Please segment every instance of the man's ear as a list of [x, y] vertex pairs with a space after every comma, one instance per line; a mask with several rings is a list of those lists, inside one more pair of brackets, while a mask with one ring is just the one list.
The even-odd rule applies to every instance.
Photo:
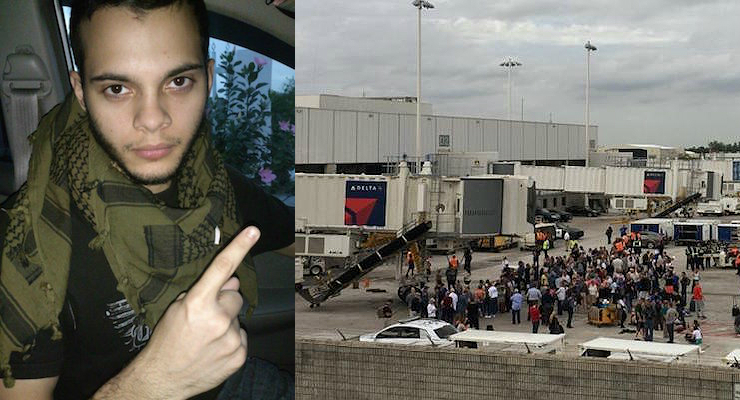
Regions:
[[84, 98], [84, 93], [83, 88], [82, 79], [79, 73], [75, 71], [70, 71], [69, 74], [70, 82], [72, 86], [75, 95], [79, 103], [83, 110], [87, 111], [86, 108]]
[[208, 79], [208, 96], [210, 96], [213, 80], [213, 72], [215, 61], [214, 59], [209, 59], [206, 64], [206, 71]]

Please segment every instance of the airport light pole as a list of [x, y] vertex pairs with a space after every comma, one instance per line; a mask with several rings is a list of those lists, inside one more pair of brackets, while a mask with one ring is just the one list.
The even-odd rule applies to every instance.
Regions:
[[421, 161], [422, 157], [421, 142], [421, 118], [420, 114], [421, 102], [421, 12], [423, 8], [428, 9], [433, 9], [434, 5], [427, 1], [423, 0], [415, 0], [411, 3], [418, 10], [417, 17], [417, 75], [416, 116], [416, 143], [417, 171], [418, 174], [421, 170]]
[[586, 145], [585, 152], [585, 166], [588, 167], [589, 156], [590, 146], [589, 136], [590, 114], [589, 102], [590, 82], [590, 53], [598, 49], [589, 42], [588, 40], [584, 47], [587, 52], [587, 58], [586, 91], [586, 108], [585, 131], [585, 141]]
[[522, 64], [517, 61], [512, 60], [513, 59], [510, 57], [499, 65], [507, 68], [508, 82], [508, 108], [507, 119], [511, 122], [511, 111], [512, 107], [511, 98], [511, 71], [513, 67], [521, 66]]

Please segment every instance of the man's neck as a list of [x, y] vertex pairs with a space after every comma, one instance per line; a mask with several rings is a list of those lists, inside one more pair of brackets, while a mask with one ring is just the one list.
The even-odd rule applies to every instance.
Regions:
[[144, 185], [145, 189], [146, 188], [153, 193], [151, 194], [157, 194], [162, 192], [168, 189], [171, 185], [171, 181], [168, 181], [168, 182], [160, 184], [152, 185]]

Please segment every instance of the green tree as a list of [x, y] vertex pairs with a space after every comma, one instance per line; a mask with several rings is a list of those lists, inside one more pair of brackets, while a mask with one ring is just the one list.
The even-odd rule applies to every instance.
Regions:
[[295, 81], [292, 79], [285, 84], [281, 91], [266, 90], [266, 82], [257, 82], [265, 61], [259, 58], [245, 66], [241, 61], [235, 59], [235, 47], [219, 55], [219, 76], [224, 79], [214, 98], [209, 98], [209, 116], [214, 144], [222, 155], [226, 163], [235, 167], [248, 177], [262, 184], [267, 191], [280, 197], [291, 197], [294, 192], [294, 148], [295, 122], [294, 113]]
[[275, 194], [293, 195], [294, 191], [295, 135], [295, 80], [291, 79], [283, 85], [282, 91], [269, 90], [272, 118], [272, 133], [268, 141], [267, 146], [271, 156], [269, 167], [276, 176], [270, 187], [270, 191]]
[[265, 161], [270, 158], [267, 143], [268, 132], [267, 123], [270, 115], [268, 98], [260, 89], [268, 84], [263, 82], [255, 83], [263, 67], [252, 62], [245, 66], [240, 60], [234, 60], [235, 48], [220, 54], [219, 66], [223, 71], [218, 74], [224, 81], [222, 87], [218, 89], [215, 99], [209, 98], [209, 119], [215, 146], [221, 153], [226, 163], [233, 166], [249, 177], [256, 178]]

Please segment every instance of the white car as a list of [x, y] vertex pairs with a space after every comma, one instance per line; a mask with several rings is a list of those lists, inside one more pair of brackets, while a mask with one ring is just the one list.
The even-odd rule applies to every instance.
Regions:
[[450, 324], [442, 320], [427, 318], [414, 318], [406, 320], [401, 320], [399, 323], [391, 325], [376, 333], [361, 335], [358, 340], [365, 342], [387, 343], [409, 345], [423, 345], [446, 346], [454, 344], [448, 337], [452, 334], [457, 333], [457, 329]]

